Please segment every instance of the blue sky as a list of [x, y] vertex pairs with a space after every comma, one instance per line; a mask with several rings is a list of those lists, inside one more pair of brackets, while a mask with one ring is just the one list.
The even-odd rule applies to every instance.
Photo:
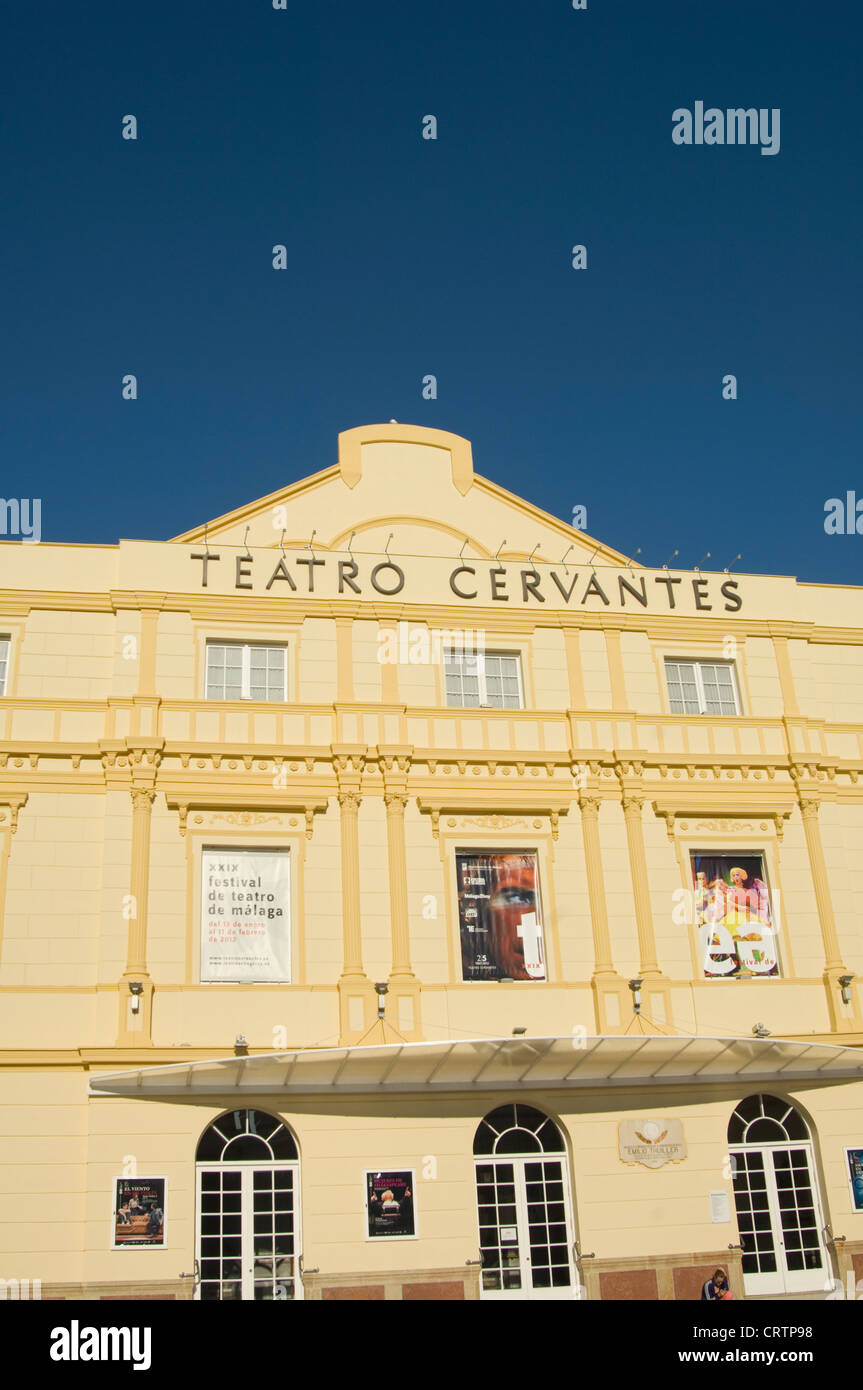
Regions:
[[[863, 487], [861, 443], [859, 7], [797, 0], [590, 0], [582, 13], [567, 0], [363, 0], [290, 0], [281, 12], [268, 0], [71, 5], [50, 0], [7, 12], [0, 48], [3, 276], [1, 281], [3, 496], [42, 497], [42, 539], [93, 542], [168, 537], [335, 462], [337, 431], [390, 418], [452, 430], [472, 439], [476, 470], [565, 520], [583, 503], [592, 535], [652, 565], [679, 549], [678, 565], [723, 568], [740, 551], [739, 570], [860, 584], [863, 537], [824, 534], [824, 500]], [[781, 109], [781, 150], [674, 145], [671, 112], [695, 104]], [[139, 400], [121, 400], [123, 374], [138, 376]], [[570, 247], [587, 245], [588, 269], [572, 270]], [[122, 116], [138, 117], [138, 141], [121, 139]], [[423, 115], [438, 116], [438, 140], [421, 139]], [[288, 246], [288, 270], [272, 270], [272, 246]], [[721, 399], [724, 374], [738, 376], [738, 400]], [[438, 377], [437, 400], [420, 395], [426, 373]]]

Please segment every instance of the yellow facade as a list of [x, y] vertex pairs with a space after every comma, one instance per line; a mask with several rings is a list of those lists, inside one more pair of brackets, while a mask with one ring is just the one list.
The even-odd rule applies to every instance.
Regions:
[[[207, 1125], [225, 1112], [253, 1107], [283, 1119], [297, 1142], [305, 1297], [477, 1297], [481, 1294], [473, 1142], [484, 1115], [511, 1101], [553, 1116], [564, 1139], [574, 1279], [591, 1297], [682, 1297], [722, 1259], [739, 1296], [767, 1287], [743, 1278], [727, 1131], [736, 1104], [752, 1094], [786, 1097], [807, 1123], [823, 1227], [822, 1262], [784, 1296], [863, 1278], [863, 1212], [854, 1205], [845, 1151], [863, 1146], [863, 996], [863, 590], [768, 577], [645, 570], [474, 473], [470, 445], [453, 434], [390, 423], [341, 434], [337, 465], [170, 542], [4, 547], [1, 634], [9, 640], [9, 672], [0, 705], [0, 1077], [2, 1101], [0, 1278], [42, 1280], [43, 1296], [192, 1296], [196, 1246], [195, 1148]], [[289, 851], [290, 983], [202, 981], [202, 854], [207, 849]], [[463, 979], [456, 854], [468, 852], [534, 854], [541, 888], [544, 979]], [[690, 907], [693, 856], [761, 860], [776, 910], [777, 975], [705, 979]], [[432, 1044], [511, 1039], [512, 1085], [362, 1087], [362, 1048], [390, 1049], [394, 1079]], [[452, 708], [433, 634], [470, 632], [520, 662], [520, 708]], [[602, 1067], [594, 1039], [623, 1039], [646, 1060], [656, 1039], [725, 1039], [736, 1067], [666, 1083], [660, 1068], [623, 1087]], [[207, 698], [208, 645], [269, 644], [286, 649], [285, 699]], [[167, 1178], [165, 1246], [112, 1250], [112, 1181], [134, 1172]], [[415, 1173], [416, 1239], [368, 1239], [364, 1225], [364, 1172], [378, 1168]], [[738, 714], [672, 712], [666, 662], [733, 665]], [[312, 1049], [342, 1054], [347, 1089], [255, 1091], [255, 1060]], [[619, 1124], [648, 1116], [682, 1119], [687, 1154], [655, 1168], [620, 1160]], [[520, 1087], [517, 1046], [566, 1037], [594, 1080]], [[223, 1083], [200, 1089], [194, 1068], [184, 1089], [130, 1095], [98, 1078], [224, 1059]], [[731, 1216], [712, 1220], [709, 1194], [726, 1191]], [[826, 1048], [821, 1073], [802, 1055], [801, 1042]]]

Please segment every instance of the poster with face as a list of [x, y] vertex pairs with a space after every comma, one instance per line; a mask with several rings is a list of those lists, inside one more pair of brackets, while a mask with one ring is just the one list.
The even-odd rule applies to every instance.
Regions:
[[546, 972], [536, 853], [531, 852], [463, 850], [456, 853], [458, 908], [463, 976], [465, 982], [502, 979], [545, 981]]
[[698, 953], [705, 978], [777, 976], [779, 972], [775, 915], [766, 879], [763, 856], [737, 853], [714, 855], [692, 853], [691, 858]]
[[201, 982], [290, 982], [290, 854], [284, 850], [240, 850], [228, 848], [202, 850]]
[[112, 1249], [132, 1247], [165, 1248], [165, 1212], [166, 1178], [115, 1178], [114, 1186]]
[[367, 1172], [365, 1173], [367, 1228], [368, 1238], [397, 1237], [412, 1237], [416, 1235], [415, 1216], [413, 1201], [414, 1185], [414, 1176], [411, 1170]]

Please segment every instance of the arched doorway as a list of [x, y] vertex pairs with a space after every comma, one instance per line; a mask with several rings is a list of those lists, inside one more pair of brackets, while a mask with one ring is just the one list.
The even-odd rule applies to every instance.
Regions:
[[540, 1111], [520, 1103], [509, 1103], [488, 1114], [477, 1128], [474, 1144], [480, 1246], [482, 1257], [481, 1296], [486, 1299], [549, 1300], [577, 1298], [578, 1280], [573, 1256], [574, 1226], [564, 1139], [555, 1123]]
[[299, 1164], [296, 1143], [281, 1118], [259, 1110], [235, 1110], [222, 1115], [206, 1129], [196, 1149], [196, 1177], [197, 1245], [199, 1268], [197, 1297], [203, 1300], [285, 1300], [303, 1297], [298, 1265], [300, 1246]]
[[733, 1184], [741, 1244], [745, 1290], [748, 1295], [778, 1295], [823, 1289], [831, 1273], [822, 1234], [824, 1225], [811, 1136], [805, 1120], [789, 1101], [769, 1095], [752, 1095], [743, 1100], [735, 1110], [728, 1127], [729, 1150], [732, 1160]]

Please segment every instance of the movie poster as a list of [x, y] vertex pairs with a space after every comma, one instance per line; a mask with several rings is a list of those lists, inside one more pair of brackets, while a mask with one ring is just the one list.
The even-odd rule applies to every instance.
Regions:
[[696, 928], [699, 954], [705, 978], [771, 976], [779, 975], [777, 936], [777, 925], [766, 878], [762, 855], [733, 855], [691, 854]]
[[546, 972], [536, 853], [527, 852], [490, 852], [470, 850], [456, 852], [459, 927], [464, 981], [477, 981], [506, 979], [545, 981]]
[[368, 1238], [393, 1237], [412, 1237], [416, 1235], [415, 1217], [413, 1201], [414, 1179], [413, 1172], [405, 1170], [377, 1172], [367, 1171], [365, 1175]]
[[863, 1148], [847, 1148], [846, 1153], [849, 1171], [849, 1178], [851, 1189], [852, 1207], [855, 1212], [863, 1212]]
[[290, 982], [290, 855], [284, 850], [204, 849], [202, 853], [202, 903], [201, 982]]
[[114, 1183], [114, 1203], [112, 1248], [140, 1247], [165, 1248], [165, 1212], [166, 1178], [115, 1178]]

